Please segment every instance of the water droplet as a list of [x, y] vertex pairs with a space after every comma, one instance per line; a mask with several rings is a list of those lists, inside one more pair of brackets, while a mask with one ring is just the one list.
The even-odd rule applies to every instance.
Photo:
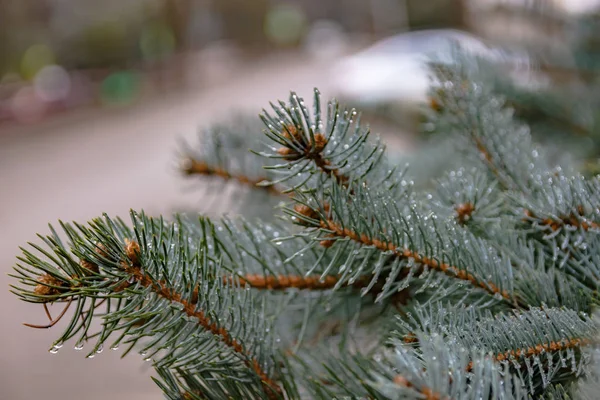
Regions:
[[83, 349], [84, 345], [83, 343], [79, 343], [74, 346], [74, 350], [79, 351], [81, 351]]

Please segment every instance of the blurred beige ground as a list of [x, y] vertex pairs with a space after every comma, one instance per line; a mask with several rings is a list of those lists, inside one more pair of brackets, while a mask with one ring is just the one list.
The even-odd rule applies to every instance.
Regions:
[[47, 233], [47, 222], [56, 223], [57, 219], [84, 221], [105, 212], [126, 217], [130, 208], [142, 209], [151, 214], [170, 214], [174, 208], [187, 207], [197, 208], [201, 201], [196, 193], [186, 193], [183, 189], [187, 184], [176, 175], [174, 163], [177, 136], [193, 137], [198, 126], [223, 117], [233, 107], [258, 113], [270, 100], [285, 99], [292, 88], [308, 99], [317, 85], [327, 97], [327, 66], [325, 62], [309, 62], [291, 57], [278, 57], [249, 67], [222, 82], [193, 88], [182, 94], [173, 94], [161, 99], [154, 99], [130, 109], [114, 110], [85, 110], [53, 119], [39, 125], [4, 128], [0, 133], [0, 263], [3, 272], [0, 299], [2, 318], [0, 329], [0, 398], [8, 400], [109, 399], [146, 400], [163, 398], [158, 389], [148, 378], [153, 370], [133, 353], [123, 360], [119, 359], [120, 351], [106, 350], [92, 360], [84, 358], [85, 353], [72, 350], [74, 343], [68, 343], [56, 354], [49, 354], [48, 349], [59, 333], [62, 323], [49, 330], [36, 330], [22, 326], [22, 322], [45, 323], [43, 308], [18, 301], [8, 290], [9, 278], [5, 275], [12, 270], [19, 246], [36, 239], [35, 232]]

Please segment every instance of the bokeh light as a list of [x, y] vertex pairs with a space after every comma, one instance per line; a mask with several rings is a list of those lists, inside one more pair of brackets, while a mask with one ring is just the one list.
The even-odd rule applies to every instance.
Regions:
[[137, 99], [139, 86], [139, 77], [135, 72], [129, 71], [119, 71], [111, 74], [102, 82], [101, 89], [101, 100], [104, 105], [115, 105], [119, 106], [124, 105], [128, 105], [132, 103]]
[[304, 10], [295, 4], [281, 4], [270, 9], [265, 18], [265, 34], [269, 40], [278, 45], [292, 45], [300, 41], [307, 27], [307, 19]]
[[21, 65], [21, 76], [27, 80], [33, 79], [40, 70], [44, 67], [55, 63], [55, 55], [51, 48], [43, 44], [36, 44], [29, 47], [25, 52], [22, 58]]
[[34, 89], [37, 96], [44, 101], [50, 102], [64, 100], [69, 94], [71, 87], [71, 82], [68, 72], [63, 68], [57, 65], [48, 65], [50, 66], [43, 67], [36, 75], [34, 79]]

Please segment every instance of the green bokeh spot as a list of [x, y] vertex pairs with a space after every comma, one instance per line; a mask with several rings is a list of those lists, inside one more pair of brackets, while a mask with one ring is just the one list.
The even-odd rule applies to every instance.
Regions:
[[134, 72], [128, 71], [120, 71], [111, 74], [102, 82], [101, 89], [101, 99], [104, 104], [109, 105], [129, 105], [137, 99], [139, 88], [139, 77]]

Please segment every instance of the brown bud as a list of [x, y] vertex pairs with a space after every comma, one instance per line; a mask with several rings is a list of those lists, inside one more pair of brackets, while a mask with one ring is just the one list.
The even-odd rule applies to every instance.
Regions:
[[188, 175], [193, 174], [209, 174], [210, 170], [207, 164], [203, 162], [198, 161], [191, 158], [185, 158], [181, 163], [181, 170]]
[[322, 240], [321, 242], [320, 240], [320, 245], [326, 248], [328, 248], [334, 245], [335, 241], [333, 240]]
[[442, 106], [439, 101], [435, 98], [430, 98], [429, 101], [429, 107], [435, 111], [439, 112], [442, 110]]
[[105, 245], [101, 243], [97, 243], [96, 246], [95, 252], [102, 257], [107, 258], [109, 257], [106, 246]]
[[469, 203], [464, 203], [459, 205], [458, 205], [455, 210], [456, 210], [458, 222], [462, 225], [463, 225], [470, 219], [472, 214], [475, 210], [475, 208], [473, 204]]
[[397, 385], [408, 387], [411, 386], [409, 381], [407, 379], [400, 375], [396, 375], [393, 380], [393, 382]]
[[99, 268], [98, 265], [92, 262], [87, 260], [81, 259], [79, 265], [85, 270], [96, 274], [99, 272]]
[[289, 124], [283, 129], [282, 134], [282, 136], [288, 139], [301, 143], [303, 138], [302, 131], [297, 129], [294, 125]]
[[140, 248], [139, 244], [135, 241], [130, 241], [129, 239], [125, 239], [125, 245], [126, 243], [125, 252], [127, 257], [129, 258], [133, 265], [138, 266], [139, 266], [139, 260]]
[[322, 152], [328, 141], [322, 133], [316, 133], [314, 136], [314, 152], [318, 153]]
[[[297, 204], [294, 206], [294, 210], [298, 213], [306, 217], [307, 218], [314, 219], [318, 220], [319, 218], [318, 214], [315, 210], [308, 206], [303, 204]], [[298, 223], [304, 225], [308, 225], [311, 224], [307, 221], [303, 220], [299, 220]]]
[[287, 160], [291, 160], [292, 161], [299, 158], [300, 156], [297, 152], [290, 148], [284, 147], [280, 147], [277, 151], [278, 154], [282, 156]]
[[59, 295], [63, 290], [56, 287], [50, 287], [53, 286], [64, 287], [65, 283], [49, 274], [45, 274], [40, 276], [37, 280], [38, 284], [34, 289], [34, 293], [38, 295], [46, 296]]

